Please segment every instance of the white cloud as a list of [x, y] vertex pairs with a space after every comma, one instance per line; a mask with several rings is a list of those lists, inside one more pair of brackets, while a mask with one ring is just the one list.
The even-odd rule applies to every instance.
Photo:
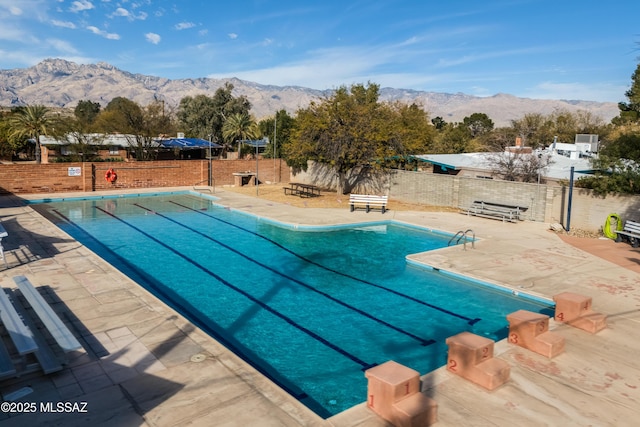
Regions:
[[113, 12], [112, 16], [129, 17], [130, 15], [129, 11], [123, 8], [119, 7]]
[[228, 36], [230, 39], [237, 39], [238, 37], [239, 36], [235, 33], [229, 33]]
[[74, 23], [67, 21], [51, 20], [52, 25], [59, 27], [71, 29], [75, 29], [76, 27], [76, 25]]
[[228, 70], [208, 76], [214, 78], [222, 78], [232, 75], [241, 79], [267, 84], [286, 86], [293, 85], [321, 89], [337, 88], [342, 85], [348, 85], [372, 81], [384, 87], [413, 88], [420, 89], [427, 84], [432, 85], [439, 82], [451, 80], [451, 73], [443, 74], [434, 74], [423, 70], [419, 72], [389, 72], [389, 64], [405, 63], [409, 60], [405, 51], [395, 44], [388, 46], [355, 46], [332, 49], [320, 49], [307, 52], [304, 58], [266, 68], [238, 70]]
[[191, 22], [183, 22], [176, 24], [175, 27], [177, 30], [181, 30], [188, 29], [196, 26], [195, 25], [195, 24]]
[[343, 84], [350, 84], [362, 81], [362, 76], [368, 73], [373, 64], [361, 51], [348, 49], [336, 49], [334, 50], [321, 50], [312, 52], [308, 58], [298, 61], [280, 65], [270, 68], [257, 69], [237, 72], [230, 70], [223, 74], [209, 75], [213, 78], [222, 78], [232, 75], [241, 79], [269, 84], [282, 85], [296, 85], [321, 89], [337, 87]]
[[151, 43], [157, 45], [161, 40], [161, 36], [157, 34], [153, 33], [146, 33], [145, 36], [146, 40]]
[[69, 10], [75, 13], [80, 12], [85, 10], [89, 10], [94, 8], [94, 6], [90, 1], [86, 0], [79, 0], [77, 1], [73, 1], [71, 6]]
[[18, 7], [14, 6], [10, 6], [9, 8], [9, 12], [13, 15], [20, 16], [18, 15], [22, 15], [23, 11]]
[[0, 40], [23, 41], [25, 35], [23, 29], [9, 26], [0, 26]]
[[113, 33], [109, 33], [94, 26], [87, 26], [86, 28], [90, 31], [95, 34], [111, 40], [119, 40], [120, 38], [121, 37], [117, 34]]
[[144, 12], [139, 12], [137, 15], [122, 7], [118, 7], [109, 17], [113, 18], [114, 17], [122, 17], [126, 18], [130, 21], [139, 20], [146, 20], [148, 14]]
[[60, 52], [70, 54], [75, 54], [79, 51], [75, 48], [68, 42], [64, 40], [56, 39], [47, 39], [45, 44], [55, 49]]

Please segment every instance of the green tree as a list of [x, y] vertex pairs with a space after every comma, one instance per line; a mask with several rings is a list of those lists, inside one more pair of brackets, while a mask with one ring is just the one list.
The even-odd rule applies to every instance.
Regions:
[[255, 121], [246, 113], [234, 113], [225, 122], [223, 128], [223, 137], [225, 142], [232, 147], [234, 143], [238, 143], [238, 158], [241, 158], [240, 146], [242, 141], [247, 140], [253, 140], [259, 138], [260, 131]]
[[80, 100], [74, 110], [74, 114], [77, 120], [87, 125], [92, 125], [100, 112], [101, 107], [99, 103], [86, 100]]
[[434, 127], [438, 130], [442, 130], [446, 127], [447, 123], [442, 117], [438, 116], [434, 118], [431, 121]]
[[429, 120], [429, 115], [420, 105], [412, 104], [397, 103], [392, 106], [397, 116], [397, 120], [394, 120], [396, 127], [395, 131], [398, 135], [398, 139], [402, 141], [402, 149], [406, 155], [424, 154], [429, 153], [432, 149], [436, 134], [436, 129]]
[[[549, 121], [551, 125], [553, 136], [557, 136], [559, 142], [572, 143], [575, 141], [575, 135], [580, 132], [577, 115], [566, 111], [559, 110], [552, 113], [549, 117]], [[549, 144], [553, 139], [550, 134], [546, 135], [547, 140], [540, 145]]]
[[213, 140], [214, 141], [224, 141], [223, 131], [223, 127], [228, 118], [235, 114], [244, 114], [249, 115], [251, 104], [245, 96], [234, 97], [232, 94], [234, 87], [231, 83], [226, 83], [224, 86], [217, 89], [213, 97], [203, 95], [199, 95], [192, 97], [188, 96], [181, 99], [178, 109], [177, 116], [180, 128], [184, 131], [187, 136]]
[[115, 133], [132, 134], [143, 128], [143, 114], [142, 107], [133, 101], [123, 97], [116, 97], [111, 100], [99, 115], [96, 120], [96, 126], [103, 131], [109, 133]]
[[640, 63], [632, 76], [632, 86], [625, 94], [629, 102], [619, 104], [620, 115], [612, 120], [612, 129], [602, 126], [597, 127], [600, 131], [605, 130], [606, 138], [600, 146], [598, 156], [592, 159], [592, 165], [596, 172], [594, 176], [584, 177], [576, 181], [576, 186], [591, 189], [598, 195], [605, 195], [609, 193], [632, 194], [640, 194]]
[[473, 139], [470, 131], [468, 127], [462, 123], [449, 123], [437, 135], [433, 146], [433, 153], [438, 154], [455, 154], [475, 151], [476, 146], [472, 143]]
[[631, 87], [624, 93], [629, 102], [621, 102], [617, 105], [620, 111], [620, 115], [611, 121], [615, 124], [635, 123], [640, 121], [640, 65], [639, 63], [631, 77], [632, 80]]
[[394, 124], [398, 117], [390, 105], [378, 103], [379, 85], [370, 83], [367, 85], [357, 84], [348, 88], [344, 86], [337, 89], [332, 96], [313, 102], [308, 107], [298, 111], [292, 137], [288, 144], [283, 147], [288, 164], [296, 170], [306, 170], [308, 161], [311, 160], [331, 166], [336, 173], [337, 181], [337, 190], [339, 194], [350, 191], [357, 182], [374, 173], [384, 170], [387, 166], [386, 160], [403, 153], [401, 135]]
[[157, 145], [156, 141], [160, 136], [174, 133], [175, 129], [170, 117], [165, 115], [163, 102], [156, 101], [143, 108], [136, 103], [126, 98], [118, 97], [112, 100], [99, 115], [95, 123], [96, 127], [105, 132], [116, 132], [124, 134], [136, 159], [141, 161], [154, 159], [157, 153]]
[[[545, 131], [548, 127], [547, 120], [544, 115], [537, 113], [530, 113], [519, 119], [511, 121], [511, 127], [515, 130], [516, 136], [520, 138], [523, 146], [526, 146], [535, 149], [545, 145], [544, 139], [547, 137]], [[509, 145], [515, 145], [515, 138]]]
[[9, 120], [9, 113], [5, 112], [0, 112], [0, 158], [4, 160], [11, 160], [17, 148], [15, 143], [16, 139], [11, 137], [11, 130]]
[[494, 122], [486, 114], [482, 113], [473, 113], [472, 115], [464, 118], [463, 120], [463, 124], [468, 127], [472, 137], [476, 138], [490, 132], [494, 129]]
[[32, 138], [35, 142], [35, 157], [36, 163], [41, 164], [41, 146], [40, 135], [46, 135], [52, 122], [49, 116], [49, 109], [41, 105], [32, 105], [18, 108], [10, 118], [11, 136], [18, 138]]
[[291, 133], [295, 123], [295, 118], [291, 117], [284, 109], [279, 111], [278, 111], [274, 117], [264, 119], [259, 122], [258, 125], [261, 135], [269, 137], [269, 142], [265, 150], [264, 158], [270, 158], [274, 156], [278, 157], [282, 157], [282, 146], [290, 142]]
[[70, 155], [65, 156], [64, 160], [60, 158], [59, 161], [93, 161], [98, 160], [97, 151], [102, 144], [105, 138], [105, 134], [91, 132], [90, 124], [85, 120], [76, 116], [60, 118], [57, 123], [54, 131], [49, 136], [59, 141], [67, 143]]
[[515, 143], [516, 139], [519, 135], [513, 127], [501, 127], [495, 129], [489, 133], [482, 136], [481, 139], [481, 143], [483, 151], [500, 152], [504, 151], [506, 147], [513, 146]]

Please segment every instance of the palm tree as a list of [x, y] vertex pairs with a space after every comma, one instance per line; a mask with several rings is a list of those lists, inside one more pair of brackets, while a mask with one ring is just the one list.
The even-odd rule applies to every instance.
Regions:
[[[252, 139], [256, 139], [260, 136], [260, 131], [256, 122], [246, 113], [235, 113], [228, 118], [223, 125], [222, 132], [225, 142], [232, 145], [234, 141], [239, 141]], [[238, 156], [240, 159], [240, 146], [238, 149]]]
[[41, 163], [41, 152], [40, 135], [47, 135], [47, 128], [50, 123], [48, 115], [49, 109], [42, 105], [35, 105], [20, 108], [10, 119], [11, 136], [20, 138], [27, 137], [34, 138], [36, 143], [35, 154], [37, 164]]

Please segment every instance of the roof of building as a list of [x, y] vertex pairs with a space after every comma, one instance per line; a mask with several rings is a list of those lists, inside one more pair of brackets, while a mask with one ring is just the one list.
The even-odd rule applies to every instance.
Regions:
[[[482, 153], [440, 154], [434, 154], [416, 155], [415, 157], [423, 161], [439, 166], [444, 170], [459, 170], [468, 169], [491, 172], [492, 167], [491, 157], [501, 154], [497, 153], [482, 152]], [[533, 153], [536, 155], [541, 153], [551, 156], [551, 163], [542, 171], [541, 176], [545, 178], [558, 180], [570, 178], [571, 170], [572, 166], [574, 169], [574, 179], [594, 173], [589, 157], [584, 157], [572, 158], [558, 153], [552, 150], [543, 150]]]
[[196, 149], [205, 148], [222, 148], [222, 146], [216, 143], [206, 140], [198, 138], [172, 138], [170, 139], [159, 140], [160, 146], [164, 148]]
[[[118, 134], [101, 134], [93, 133], [84, 135], [84, 142], [89, 145], [100, 146], [108, 146], [131, 147], [136, 146], [136, 140], [134, 135]], [[196, 138], [170, 138], [166, 139], [154, 139], [154, 146], [162, 148], [198, 149], [205, 148], [221, 148], [222, 146], [218, 144], [204, 139]], [[64, 138], [57, 139], [44, 135], [40, 137], [41, 144], [52, 146], [66, 146], [78, 143], [77, 138], [70, 133]]]
[[[117, 134], [108, 134], [90, 133], [83, 136], [84, 141], [83, 142], [89, 145], [102, 146], [111, 146], [128, 147], [135, 146], [135, 135]], [[42, 145], [55, 146], [66, 146], [74, 144], [78, 144], [78, 139], [72, 134], [68, 134], [63, 138], [59, 139], [44, 135], [40, 136], [40, 141]]]
[[269, 141], [268, 137], [263, 139], [257, 140], [242, 140], [241, 143], [252, 147], [256, 147], [262, 148], [266, 147]]

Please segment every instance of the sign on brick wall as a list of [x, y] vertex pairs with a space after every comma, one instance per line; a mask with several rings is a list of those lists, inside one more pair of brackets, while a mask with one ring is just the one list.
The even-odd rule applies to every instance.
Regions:
[[82, 168], [80, 167], [68, 167], [68, 176], [82, 176]]

